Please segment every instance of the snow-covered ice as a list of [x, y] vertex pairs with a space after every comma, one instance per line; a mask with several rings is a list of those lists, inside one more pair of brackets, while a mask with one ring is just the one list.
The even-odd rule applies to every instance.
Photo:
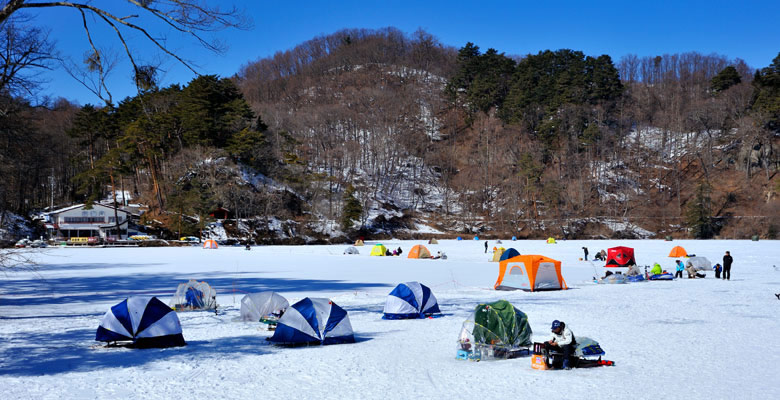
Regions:
[[[330, 399], [426, 398], [435, 399], [478, 398], [675, 398], [698, 399], [727, 398], [776, 398], [780, 381], [779, 300], [773, 295], [780, 292], [780, 246], [777, 241], [561, 241], [553, 245], [541, 241], [503, 241], [503, 247], [514, 247], [524, 254], [543, 254], [563, 261], [563, 275], [572, 290], [534, 293], [492, 291], [499, 267], [484, 252], [484, 241], [440, 241], [440, 245], [425, 245], [434, 253], [440, 249], [448, 255], [448, 260], [418, 260], [401, 257], [368, 257], [371, 241], [355, 256], [341, 255], [346, 245], [312, 246], [222, 247], [216, 251], [192, 248], [54, 248], [41, 250], [38, 272], [7, 274], [0, 285], [0, 381], [5, 399], [116, 398], [170, 399], [183, 394], [207, 398]], [[480, 362], [455, 360], [456, 342], [462, 324], [478, 303], [506, 299], [528, 314], [535, 341], [547, 340], [552, 319], [564, 320], [576, 335], [596, 338], [617, 366], [567, 371], [536, 371], [528, 358]], [[143, 350], [103, 347], [93, 340], [101, 317], [110, 307], [131, 295], [157, 295], [167, 304], [178, 285], [191, 278], [207, 281], [217, 288], [220, 313], [199, 312], [179, 313], [187, 347]], [[358, 340], [357, 344], [280, 349], [264, 341], [271, 333], [250, 322], [237, 322], [242, 294], [264, 290], [278, 291], [292, 303], [306, 296], [328, 297], [347, 310]], [[593, 253], [619, 244], [634, 247], [640, 266], [659, 262], [670, 271], [674, 260], [665, 256], [675, 244], [718, 263], [727, 249], [735, 258], [731, 281], [715, 280], [711, 271], [705, 279], [598, 286], [591, 279], [605, 269], [580, 259], [584, 245]], [[397, 283], [414, 280], [431, 287], [445, 316], [437, 319], [389, 321], [380, 319], [386, 295]], [[387, 248], [408, 248], [424, 241], [386, 241]]]

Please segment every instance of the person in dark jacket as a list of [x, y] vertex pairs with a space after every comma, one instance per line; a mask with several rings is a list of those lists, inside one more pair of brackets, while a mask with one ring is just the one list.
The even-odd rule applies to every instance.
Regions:
[[486, 241], [485, 244], [485, 253], [487, 253], [488, 247], [488, 241]]
[[726, 280], [730, 280], [730, 272], [733, 261], [733, 259], [731, 256], [729, 251], [726, 251], [724, 256], [723, 259], [723, 279]]

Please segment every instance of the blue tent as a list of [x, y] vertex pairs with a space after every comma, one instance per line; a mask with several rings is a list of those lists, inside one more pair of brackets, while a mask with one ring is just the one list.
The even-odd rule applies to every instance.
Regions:
[[462, 239], [462, 237], [458, 236], [457, 239], [459, 241], [463, 240]]
[[294, 345], [353, 343], [355, 342], [353, 331], [346, 311], [328, 299], [324, 298], [305, 298], [287, 309], [280, 319], [275, 332], [268, 340], [277, 344]]
[[143, 348], [156, 347], [173, 347], [186, 345], [182, 333], [180, 322], [175, 311], [155, 297], [133, 296], [114, 306], [104, 315], [98, 328], [95, 340], [104, 342], [131, 341], [133, 347]]
[[520, 254], [517, 250], [513, 248], [509, 248], [503, 252], [500, 258], [499, 262], [520, 255]]
[[479, 237], [477, 236], [475, 236], [473, 240], [477, 241], [478, 239], [479, 241]]
[[387, 297], [384, 312], [383, 319], [409, 319], [424, 318], [431, 315], [440, 313], [437, 300], [431, 291], [428, 287], [417, 282], [406, 282], [396, 286]]

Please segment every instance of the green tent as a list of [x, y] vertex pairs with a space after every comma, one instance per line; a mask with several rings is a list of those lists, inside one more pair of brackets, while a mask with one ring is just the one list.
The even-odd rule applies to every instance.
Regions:
[[529, 347], [532, 343], [531, 338], [532, 332], [527, 315], [505, 300], [500, 300], [493, 303], [479, 304], [476, 308], [474, 314], [474, 325], [473, 332], [474, 342], [480, 344], [486, 344], [509, 349], [521, 347]]

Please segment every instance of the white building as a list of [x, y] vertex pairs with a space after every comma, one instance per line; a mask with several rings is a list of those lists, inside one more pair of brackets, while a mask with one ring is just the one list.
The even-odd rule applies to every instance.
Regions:
[[[85, 203], [51, 211], [46, 214], [47, 220], [45, 224], [50, 239], [65, 240], [76, 242], [94, 243], [104, 241], [124, 240], [128, 238], [128, 221], [129, 213], [120, 209], [115, 210], [113, 207], [100, 204], [93, 204], [91, 208], [87, 210]], [[116, 232], [116, 220], [117, 216], [119, 221], [119, 233]]]

